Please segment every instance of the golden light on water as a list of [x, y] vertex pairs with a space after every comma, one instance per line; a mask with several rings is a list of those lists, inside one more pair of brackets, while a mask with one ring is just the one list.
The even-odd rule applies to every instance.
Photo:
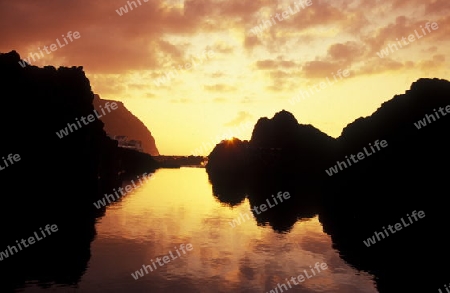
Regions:
[[[353, 270], [340, 259], [337, 252], [333, 249], [330, 237], [324, 233], [317, 216], [308, 220], [298, 221], [287, 235], [274, 232], [270, 226], [258, 226], [250, 209], [248, 200], [233, 208], [227, 206], [216, 199], [212, 194], [212, 188], [203, 169], [195, 168], [184, 168], [180, 169], [161, 169], [156, 172], [153, 179], [112, 207], [107, 210], [105, 217], [100, 220], [97, 226], [97, 232], [100, 238], [98, 245], [107, 245], [112, 251], [123, 249], [127, 251], [127, 262], [121, 268], [129, 274], [138, 270], [144, 264], [151, 264], [151, 260], [168, 254], [181, 244], [191, 243], [194, 247], [192, 251], [140, 279], [151, 287], [158, 278], [187, 278], [197, 286], [208, 287], [211, 291], [216, 285], [227, 292], [247, 287], [258, 288], [262, 292], [267, 289], [264, 284], [274, 284], [301, 273], [319, 261], [327, 263], [330, 269], [305, 282], [306, 287], [322, 292], [340, 292], [332, 289], [343, 283], [373, 285], [369, 275], [356, 279]], [[234, 227], [229, 223], [241, 217], [244, 221]], [[332, 268], [342, 270], [343, 274], [335, 274]], [[97, 266], [109, 266], [103, 262]]]

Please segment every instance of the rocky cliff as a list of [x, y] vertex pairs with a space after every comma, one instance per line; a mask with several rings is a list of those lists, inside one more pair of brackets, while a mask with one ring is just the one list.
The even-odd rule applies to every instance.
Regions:
[[[0, 241], [1, 250], [48, 224], [57, 224], [58, 234], [45, 240], [45, 245], [35, 245], [0, 261], [0, 273], [4, 280], [0, 286], [0, 292], [10, 292], [30, 280], [74, 284], [80, 279], [85, 270], [90, 257], [89, 246], [95, 235], [95, 218], [102, 215], [105, 209], [96, 209], [92, 202], [122, 185], [123, 176], [133, 177], [154, 171], [157, 164], [150, 155], [118, 147], [118, 143], [107, 136], [103, 128], [103, 122], [98, 119], [93, 104], [94, 95], [82, 67], [60, 67], [46, 66], [42, 68], [30, 65], [23, 67], [19, 64], [20, 56], [16, 51], [0, 54], [0, 110], [0, 132], [2, 136], [0, 147], [0, 181], [2, 201], [0, 207], [0, 222], [9, 224], [3, 226]], [[29, 267], [30, 263], [38, 265]]]
[[158, 156], [159, 152], [156, 146], [154, 137], [145, 125], [134, 115], [126, 108], [122, 102], [102, 99], [96, 94], [94, 94], [94, 99], [93, 103], [96, 110], [99, 111], [101, 106], [104, 108], [105, 103], [109, 102], [110, 103], [115, 102], [118, 106], [118, 108], [107, 115], [101, 117], [101, 120], [104, 124], [104, 129], [109, 136], [126, 136], [130, 140], [137, 140], [141, 141], [144, 152], [154, 156]]
[[[291, 114], [284, 111], [277, 113], [273, 119], [261, 118], [255, 127], [251, 141], [246, 143], [226, 142], [217, 145], [210, 154], [207, 170], [216, 197], [222, 202], [233, 206], [242, 203], [247, 197], [251, 206], [259, 205], [272, 194], [286, 190], [290, 192], [291, 198], [289, 204], [275, 207], [264, 213], [253, 213], [259, 225], [269, 224], [274, 230], [285, 233], [291, 230], [296, 222], [318, 215], [324, 231], [331, 236], [333, 248], [337, 249], [344, 260], [359, 270], [373, 274], [379, 292], [430, 292], [448, 282], [448, 272], [441, 265], [450, 262], [446, 229], [448, 224], [447, 191], [450, 141], [447, 136], [450, 128], [450, 82], [444, 79], [418, 79], [404, 94], [397, 95], [383, 104], [370, 116], [358, 118], [344, 128], [340, 137], [331, 139], [306, 125], [299, 125]], [[403, 222], [419, 211], [426, 215], [423, 220]], [[440, 268], [434, 270], [416, 268]], [[391, 230], [395, 223], [396, 230]]]

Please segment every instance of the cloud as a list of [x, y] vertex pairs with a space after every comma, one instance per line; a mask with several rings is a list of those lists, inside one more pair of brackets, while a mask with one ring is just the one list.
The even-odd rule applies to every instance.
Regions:
[[327, 59], [331, 60], [340, 61], [344, 62], [347, 65], [351, 63], [351, 60], [360, 58], [360, 57], [364, 56], [365, 51], [364, 46], [360, 43], [353, 41], [348, 41], [344, 43], [336, 43], [332, 45], [328, 48], [328, 52]]
[[259, 45], [262, 45], [262, 43], [258, 37], [250, 35], [246, 35], [245, 38], [244, 47], [249, 50], [250, 50]]
[[339, 63], [331, 61], [308, 61], [310, 62], [306, 62], [302, 68], [302, 72], [305, 77], [310, 78], [324, 78], [331, 75], [331, 73], [336, 71], [340, 68], [342, 67]]
[[[413, 60], [417, 70], [436, 68], [439, 62], [434, 56], [445, 55], [450, 33], [450, 6], [447, 0], [394, 0], [390, 1], [330, 0], [312, 0], [312, 5], [269, 28], [260, 37], [250, 33], [251, 29], [271, 16], [286, 10], [292, 2], [264, 0], [245, 1], [239, 0], [194, 0], [178, 1], [156, 0], [145, 2], [120, 17], [115, 10], [127, 4], [127, 0], [111, 0], [107, 2], [84, 0], [55, 2], [48, 0], [37, 1], [32, 0], [10, 1], [0, 0], [0, 51], [5, 52], [15, 49], [24, 57], [44, 46], [49, 45], [69, 31], [79, 31], [81, 38], [39, 60], [36, 65], [51, 64], [57, 66], [82, 65], [88, 74], [93, 86], [101, 94], [129, 95], [126, 90], [143, 91], [142, 96], [146, 96], [146, 81], [153, 87], [152, 80], [163, 75], [174, 66], [185, 65], [192, 57], [209, 48], [220, 55], [212, 62], [204, 63], [200, 69], [207, 85], [202, 89], [208, 92], [233, 91], [241, 88], [239, 83], [247, 84], [262, 80], [258, 89], [278, 92], [290, 89], [286, 85], [299, 78], [314, 79], [329, 77], [339, 69], [353, 69], [352, 78], [359, 74], [375, 74], [412, 68], [408, 60]], [[436, 21], [439, 25], [439, 29], [406, 47], [386, 60], [381, 60], [375, 54], [397, 38], [406, 37], [428, 21]], [[190, 77], [196, 78], [194, 70], [190, 70], [193, 75], [178, 77], [169, 84], [151, 90], [158, 97], [165, 91], [169, 92], [179, 86], [183, 86]], [[238, 82], [234, 77], [233, 68], [247, 72]], [[250, 90], [243, 95], [255, 95]]]
[[291, 68], [296, 67], [296, 66], [295, 62], [291, 61], [275, 60], [259, 60], [261, 61], [257, 61], [256, 64], [257, 69], [262, 70], [274, 69], [279, 68]]
[[122, 0], [113, 0], [106, 2], [95, 2], [87, 0], [81, 0], [73, 2], [55, 2], [46, 0], [38, 2], [30, 0], [24, 0], [19, 2], [11, 1], [1, 1], [0, 6], [0, 51], [9, 51], [15, 49], [24, 57], [32, 52], [37, 52], [39, 47], [52, 44], [58, 38], [70, 31], [79, 31], [81, 38], [50, 54], [42, 62], [70, 65], [83, 65], [86, 70], [97, 73], [125, 73], [131, 70], [158, 69], [166, 56], [176, 60], [183, 58], [184, 50], [163, 39], [166, 33], [177, 33], [194, 34], [199, 28], [193, 20], [183, 15], [181, 7], [171, 6], [164, 1], [159, 0], [144, 2], [138, 7], [121, 16], [117, 15], [116, 10], [128, 3]]
[[439, 54], [437, 54], [432, 56], [432, 59], [424, 60], [420, 61], [418, 65], [423, 71], [428, 72], [428, 71], [438, 69], [444, 66], [444, 63], [446, 59], [445, 55]]
[[250, 120], [253, 116], [247, 112], [243, 111], [239, 111], [237, 117], [228, 122], [223, 125], [228, 126], [236, 126], [244, 122], [245, 121]]
[[429, 53], [433, 53], [437, 52], [438, 49], [437, 46], [432, 46], [428, 48], [423, 50], [422, 51], [422, 52]]
[[396, 61], [390, 58], [373, 58], [369, 60], [358, 70], [357, 74], [361, 75], [364, 74], [377, 74], [390, 71], [395, 71], [399, 70], [406, 65], [401, 62], [397, 61]]
[[236, 90], [236, 88], [235, 87], [224, 84], [216, 84], [212, 85], [205, 85], [204, 88], [205, 90], [213, 92], [231, 92]]

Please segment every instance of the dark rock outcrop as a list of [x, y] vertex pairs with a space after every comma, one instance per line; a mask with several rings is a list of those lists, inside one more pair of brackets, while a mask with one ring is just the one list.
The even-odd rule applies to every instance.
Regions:
[[[450, 141], [447, 137], [450, 126], [450, 97], [450, 81], [436, 79], [418, 79], [407, 92], [384, 103], [371, 116], [357, 119], [345, 127], [340, 137], [334, 140], [320, 135], [296, 132], [293, 116], [283, 111], [278, 113], [283, 119], [274, 126], [277, 119], [262, 118], [257, 124], [248, 147], [233, 152], [245, 151], [246, 155], [234, 161], [229, 149], [224, 143], [217, 145], [213, 151], [207, 169], [214, 191], [220, 190], [220, 201], [237, 203], [248, 197], [251, 202], [261, 202], [279, 190], [290, 190], [293, 200], [286, 206], [278, 206], [263, 214], [254, 216], [259, 224], [269, 223], [276, 231], [288, 232], [297, 220], [318, 214], [325, 232], [331, 235], [334, 247], [339, 250], [341, 257], [356, 268], [374, 274], [379, 292], [430, 292], [448, 283], [448, 275], [444, 265], [450, 260], [445, 229], [449, 222], [448, 217], [445, 185], [448, 181], [446, 169], [450, 162]], [[395, 233], [391, 233], [368, 248], [363, 242], [389, 226], [401, 222], [402, 218], [410, 224]], [[274, 161], [274, 153], [278, 154], [275, 173], [269, 174], [260, 171], [263, 161]], [[424, 211], [426, 217], [411, 224], [407, 217], [414, 211]], [[258, 174], [251, 180], [237, 180], [231, 176], [234, 172], [241, 174]], [[347, 161], [352, 156], [364, 151], [365, 147], [370, 154], [357, 161]], [[378, 141], [387, 141], [387, 146], [374, 152], [371, 148]], [[234, 191], [228, 197], [226, 192], [235, 190], [238, 185], [241, 197], [237, 200]], [[336, 173], [325, 173], [335, 166]], [[242, 161], [248, 162], [245, 168]], [[336, 167], [341, 161], [341, 168]], [[261, 152], [258, 147], [266, 151]]]
[[272, 119], [260, 118], [253, 129], [251, 140], [242, 142], [238, 138], [231, 141], [224, 141], [216, 146], [208, 157], [207, 171], [211, 180], [215, 182], [222, 181], [247, 180], [254, 179], [261, 174], [270, 174], [274, 175], [287, 174], [297, 174], [298, 180], [310, 185], [316, 185], [323, 177], [323, 169], [333, 156], [330, 151], [335, 143], [334, 139], [310, 125], [300, 125], [292, 114], [284, 110], [275, 114]]
[[[2, 93], [0, 123], [2, 142], [0, 146], [0, 185], [2, 189], [2, 203], [0, 207], [0, 221], [4, 223], [0, 240], [0, 252], [10, 245], [16, 245], [16, 240], [24, 239], [48, 224], [57, 224], [58, 232], [44, 240], [46, 245], [36, 244], [0, 261], [0, 272], [3, 280], [0, 291], [8, 292], [30, 280], [74, 284], [81, 278], [90, 257], [90, 243], [95, 237], [95, 218], [104, 214], [104, 209], [95, 209], [92, 202], [123, 183], [119, 175], [125, 176], [154, 171], [157, 165], [150, 155], [118, 148], [117, 141], [110, 139], [103, 129], [103, 122], [97, 119], [85, 120], [94, 113], [93, 94], [82, 67], [61, 68], [28, 66], [23, 67], [19, 64], [20, 56], [16, 51], [0, 54], [0, 89]], [[19, 160], [6, 166], [3, 157], [7, 160], [9, 154], [18, 155]]]

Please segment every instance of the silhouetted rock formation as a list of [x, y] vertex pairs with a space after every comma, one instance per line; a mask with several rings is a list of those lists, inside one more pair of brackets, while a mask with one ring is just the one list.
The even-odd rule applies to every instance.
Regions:
[[[72, 284], [79, 280], [85, 269], [90, 256], [89, 246], [95, 235], [95, 217], [103, 215], [104, 209], [96, 210], [92, 203], [106, 192], [111, 192], [113, 187], [120, 187], [122, 182], [118, 175], [127, 176], [145, 171], [152, 172], [158, 166], [150, 155], [129, 150], [117, 148], [117, 141], [110, 139], [103, 129], [103, 123], [97, 119], [86, 120], [94, 111], [93, 103], [94, 96], [82, 67], [61, 68], [28, 66], [22, 67], [19, 63], [20, 57], [16, 51], [0, 55], [0, 89], [3, 94], [0, 103], [4, 113], [0, 117], [0, 128], [2, 135], [2, 143], [0, 147], [0, 186], [2, 186], [2, 200], [0, 217], [1, 223], [10, 223], [2, 228], [2, 236], [0, 240], [0, 251], [4, 250], [8, 245], [12, 245], [48, 224], [57, 224], [59, 229], [58, 233], [45, 239], [45, 245], [35, 245], [0, 261], [0, 274], [4, 277], [1, 285], [9, 288], [19, 286], [28, 280], [55, 281]], [[9, 154], [19, 154], [20, 160], [6, 166], [3, 157], [7, 159]]]
[[[433, 114], [450, 104], [450, 82], [437, 79], [418, 79], [405, 94], [396, 96], [391, 100], [385, 103], [369, 117], [358, 119], [346, 127], [338, 139], [339, 153], [337, 160], [343, 161], [344, 155], [354, 154], [376, 140], [386, 140], [389, 146], [330, 177], [324, 197], [324, 211], [321, 218], [325, 231], [329, 233], [346, 260], [364, 270], [370, 271], [380, 278], [377, 285], [381, 292], [408, 291], [432, 291], [446, 283], [448, 278], [444, 270], [412, 269], [419, 268], [440, 267], [440, 263], [450, 261], [450, 255], [446, 246], [446, 236], [441, 232], [436, 232], [433, 228], [448, 223], [446, 201], [442, 198], [443, 184], [448, 181], [448, 174], [444, 171], [450, 162], [449, 150], [450, 142], [446, 136], [450, 127], [450, 116], [438, 115], [442, 118], [428, 119], [424, 115]], [[362, 241], [373, 235], [374, 231], [382, 232], [382, 227], [400, 222], [400, 218], [405, 217], [413, 211], [423, 210], [426, 215], [424, 219], [370, 247], [366, 247]], [[427, 125], [418, 130], [414, 123], [426, 119]], [[434, 258], [429, 255], [431, 250], [440, 255]]]
[[292, 114], [284, 110], [276, 113], [272, 119], [263, 118], [259, 119], [254, 128], [250, 142], [251, 148], [260, 150], [259, 156], [266, 157], [265, 153], [272, 153], [276, 159], [273, 163], [278, 171], [285, 172], [292, 172], [311, 178], [310, 174], [315, 174], [322, 171], [322, 167], [324, 163], [331, 159], [330, 151], [334, 145], [334, 139], [310, 125], [300, 125]]
[[[407, 92], [382, 104], [380, 108], [369, 117], [357, 119], [345, 127], [340, 137], [333, 140], [313, 129], [308, 132], [305, 126], [293, 126], [297, 123], [291, 114], [283, 111], [271, 120], [262, 117], [255, 127], [251, 141], [244, 147], [232, 150], [224, 143], [217, 145], [211, 154], [206, 168], [214, 190], [227, 190], [227, 186], [239, 185], [242, 191], [240, 201], [248, 197], [250, 201], [257, 202], [261, 201], [276, 190], [293, 190], [296, 209], [281, 206], [255, 217], [259, 223], [268, 223], [277, 231], [289, 231], [296, 217], [318, 213], [325, 232], [331, 235], [335, 247], [340, 251], [342, 258], [357, 268], [375, 274], [379, 292], [432, 292], [448, 283], [447, 270], [441, 264], [450, 262], [445, 227], [449, 221], [444, 187], [448, 180], [445, 169], [450, 163], [450, 140], [446, 138], [450, 125], [450, 81], [436, 79], [418, 79]], [[367, 248], [363, 241], [391, 225], [398, 223], [414, 210], [425, 212], [426, 217]], [[241, 174], [258, 174], [251, 180], [241, 180], [231, 176], [234, 172]], [[265, 165], [277, 169], [276, 173], [261, 172], [263, 162], [271, 162]], [[376, 141], [386, 140], [387, 146], [379, 149], [374, 146]], [[219, 199], [228, 203], [227, 194], [222, 192]], [[236, 159], [230, 152], [246, 154]], [[356, 156], [361, 151], [365, 156], [358, 160]], [[328, 172], [332, 166], [337, 172]], [[237, 201], [233, 194], [229, 200]], [[275, 210], [283, 208], [283, 213]]]
[[284, 110], [275, 114], [272, 119], [260, 118], [253, 129], [251, 140], [242, 142], [238, 138], [231, 141], [224, 141], [216, 146], [208, 157], [207, 171], [211, 180], [215, 182], [234, 180], [238, 178], [248, 180], [260, 174], [272, 174], [276, 176], [283, 174], [298, 174], [298, 180], [312, 186], [318, 184], [317, 180], [321, 180], [323, 176], [323, 170], [333, 157], [330, 151], [335, 143], [334, 139], [310, 125], [300, 125], [292, 114]]
[[94, 107], [98, 112], [100, 109], [100, 105], [104, 108], [105, 103], [109, 102], [110, 103], [114, 102], [118, 104], [118, 108], [110, 113], [100, 118], [104, 125], [104, 129], [109, 136], [126, 136], [130, 140], [136, 140], [141, 141], [144, 152], [154, 156], [158, 156], [159, 152], [156, 146], [154, 137], [145, 125], [123, 105], [123, 103], [119, 101], [106, 100], [102, 99], [96, 94], [94, 94]]
[[249, 153], [249, 145], [248, 141], [244, 141], [235, 138], [223, 141], [215, 147], [208, 157], [208, 163], [206, 167], [208, 174], [222, 174], [219, 176], [215, 177], [217, 183], [221, 182], [223, 179], [232, 178], [231, 182], [239, 179], [246, 180], [246, 174], [250, 166], [248, 161]]

